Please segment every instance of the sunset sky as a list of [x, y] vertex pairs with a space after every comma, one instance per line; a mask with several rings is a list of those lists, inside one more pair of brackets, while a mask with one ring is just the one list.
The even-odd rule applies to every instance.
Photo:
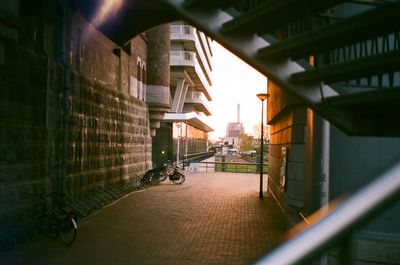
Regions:
[[247, 134], [252, 134], [253, 127], [260, 124], [261, 114], [261, 102], [256, 96], [257, 93], [265, 93], [267, 85], [267, 78], [214, 41], [213, 44], [213, 72], [212, 70], [213, 84], [212, 89], [213, 100], [210, 105], [213, 111], [213, 115], [209, 118], [210, 124], [215, 131], [210, 134], [210, 138], [225, 137], [226, 129], [227, 122], [236, 122], [237, 118], [237, 104], [240, 104], [240, 120], [243, 124]]

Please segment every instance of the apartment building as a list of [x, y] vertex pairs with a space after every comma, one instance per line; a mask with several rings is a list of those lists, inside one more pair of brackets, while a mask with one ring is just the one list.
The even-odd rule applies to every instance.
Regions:
[[171, 31], [170, 39], [171, 43], [170, 60], [170, 76], [171, 108], [170, 112], [166, 113], [160, 129], [158, 129], [155, 137], [153, 137], [153, 164], [160, 164], [167, 160], [180, 161], [200, 156], [208, 151], [208, 132], [214, 131], [205, 120], [206, 116], [211, 116], [211, 110], [208, 102], [212, 100], [210, 89], [212, 84], [211, 76], [212, 66], [212, 57], [211, 40], [206, 35], [195, 28], [181, 21], [171, 23], [170, 27]]

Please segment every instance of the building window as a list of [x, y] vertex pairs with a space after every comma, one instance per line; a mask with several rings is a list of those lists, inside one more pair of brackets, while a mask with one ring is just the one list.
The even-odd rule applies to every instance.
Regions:
[[137, 63], [137, 67], [136, 71], [137, 75], [137, 87], [136, 85], [137, 92], [135, 93], [137, 98], [139, 98], [141, 97], [142, 87], [142, 66], [140, 58], [138, 58]]
[[136, 72], [137, 77], [136, 82], [136, 89], [134, 95], [137, 98], [141, 100], [145, 101], [146, 97], [146, 85], [147, 79], [146, 66], [144, 62], [139, 58], [137, 59]]
[[190, 61], [192, 57], [191, 58], [191, 53], [187, 52], [184, 52], [184, 59]]
[[142, 85], [141, 96], [139, 98], [144, 101], [146, 100], [146, 86], [147, 80], [146, 69], [146, 65], [144, 64], [142, 64], [141, 74], [142, 80]]

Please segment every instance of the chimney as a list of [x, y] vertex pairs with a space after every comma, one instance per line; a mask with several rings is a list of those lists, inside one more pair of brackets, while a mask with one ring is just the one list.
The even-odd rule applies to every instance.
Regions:
[[240, 123], [240, 104], [237, 104], [237, 123]]

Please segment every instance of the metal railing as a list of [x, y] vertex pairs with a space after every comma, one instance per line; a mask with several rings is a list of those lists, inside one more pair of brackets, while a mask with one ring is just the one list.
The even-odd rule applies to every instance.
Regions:
[[[191, 164], [190, 168], [193, 170], [195, 166], [195, 171], [202, 172], [219, 172], [242, 173], [259, 173], [260, 168], [260, 164], [258, 163], [253, 163], [231, 162], [207, 162], [201, 161], [203, 162], [191, 162]], [[266, 175], [268, 172], [268, 164], [263, 164], [263, 171]]]
[[389, 206], [400, 200], [400, 162], [398, 164], [349, 198], [319, 221], [285, 243], [255, 263], [257, 265], [264, 265], [277, 264], [281, 265], [298, 264], [309, 264], [310, 261], [314, 260], [327, 251], [332, 247], [339, 246], [339, 264], [351, 264], [352, 257], [349, 249], [352, 233], [382, 212]]
[[196, 153], [186, 154], [182, 156], [182, 160], [186, 161], [190, 163], [191, 162], [200, 161], [211, 157], [214, 156], [214, 152], [210, 152], [209, 151], [205, 152], [200, 152]]

